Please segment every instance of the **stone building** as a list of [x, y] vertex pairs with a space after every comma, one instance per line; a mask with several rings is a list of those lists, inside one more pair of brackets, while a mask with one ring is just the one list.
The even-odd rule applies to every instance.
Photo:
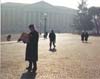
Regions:
[[48, 31], [48, 32], [52, 29], [53, 29], [57, 32], [71, 32], [72, 30], [71, 25], [72, 27], [73, 21], [73, 19], [76, 14], [76, 10], [69, 8], [58, 6], [54, 6], [43, 1], [38, 2], [33, 4], [29, 4], [13, 3], [5, 3], [1, 4], [1, 30], [3, 34], [10, 33], [19, 33], [24, 31], [28, 31], [28, 25], [31, 24], [35, 24], [38, 31], [40, 32], [44, 32], [45, 24], [46, 26], [46, 31]]

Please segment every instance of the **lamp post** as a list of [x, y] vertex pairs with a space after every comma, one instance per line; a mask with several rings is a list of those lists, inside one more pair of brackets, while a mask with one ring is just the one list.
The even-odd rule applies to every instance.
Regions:
[[40, 29], [40, 35], [41, 33], [42, 22], [40, 20], [40, 27], [39, 31]]
[[47, 26], [47, 13], [44, 13], [44, 34], [46, 34]]

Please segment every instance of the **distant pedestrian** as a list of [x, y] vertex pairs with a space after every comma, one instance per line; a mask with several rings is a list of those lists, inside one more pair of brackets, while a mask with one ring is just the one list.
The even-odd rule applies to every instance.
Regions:
[[56, 36], [53, 30], [52, 29], [49, 35], [50, 42], [49, 47], [50, 45], [50, 50], [53, 50], [51, 48], [53, 44], [54, 49], [53, 47], [54, 50], [56, 46], [55, 44], [56, 40]]
[[85, 33], [83, 31], [81, 34], [81, 41], [84, 42], [85, 40]]
[[47, 39], [48, 33], [49, 32], [45, 32], [44, 35], [44, 39]]
[[89, 35], [88, 32], [85, 32], [85, 42], [89, 41], [88, 40]]
[[27, 43], [29, 40], [29, 34], [24, 32], [23, 32], [18, 40], [17, 39], [18, 42], [23, 41], [23, 43]]
[[11, 41], [11, 36], [10, 33], [7, 37], [7, 41]]
[[[30, 32], [29, 35], [29, 41], [27, 42], [26, 51], [26, 55], [25, 60], [29, 62], [29, 65], [26, 69], [30, 72], [31, 71], [35, 72], [37, 69], [38, 53], [38, 41], [39, 37], [38, 33], [35, 29], [34, 24], [33, 24], [29, 25]], [[33, 67], [33, 68], [32, 69], [32, 67]]]

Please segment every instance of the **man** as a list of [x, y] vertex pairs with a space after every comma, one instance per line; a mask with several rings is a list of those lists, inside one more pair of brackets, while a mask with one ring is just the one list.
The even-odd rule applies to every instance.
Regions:
[[85, 37], [85, 33], [83, 32], [82, 31], [81, 37], [81, 41], [84, 42]]
[[49, 33], [50, 45], [49, 43], [50, 47], [50, 50], [52, 50], [51, 47], [53, 43], [54, 50], [56, 46], [55, 45], [56, 40], [56, 36], [53, 30], [52, 29], [50, 35]]
[[85, 32], [85, 40], [87, 43], [89, 35], [88, 32]]
[[29, 72], [33, 71], [31, 72], [36, 72], [37, 68], [38, 54], [38, 41], [39, 37], [38, 33], [35, 29], [33, 24], [32, 24], [30, 25], [29, 26], [30, 31], [29, 36], [29, 41], [27, 42], [26, 51], [26, 55], [25, 60], [29, 62], [29, 66], [26, 68]]
[[44, 39], [47, 39], [48, 33], [49, 32], [45, 32], [44, 37]]
[[7, 37], [7, 41], [11, 41], [11, 35], [8, 35]]

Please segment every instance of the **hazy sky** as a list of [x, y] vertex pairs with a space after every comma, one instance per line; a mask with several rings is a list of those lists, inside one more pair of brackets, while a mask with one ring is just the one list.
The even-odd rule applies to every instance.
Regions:
[[[41, 1], [45, 1], [53, 5], [59, 6], [63, 6], [67, 7], [74, 8], [76, 9], [78, 5], [78, 2], [80, 2], [80, 0], [1, 0], [2, 3], [7, 2], [13, 2], [22, 3], [26, 3], [30, 4]], [[100, 7], [100, 0], [87, 0], [88, 7], [93, 6], [95, 6]]]

